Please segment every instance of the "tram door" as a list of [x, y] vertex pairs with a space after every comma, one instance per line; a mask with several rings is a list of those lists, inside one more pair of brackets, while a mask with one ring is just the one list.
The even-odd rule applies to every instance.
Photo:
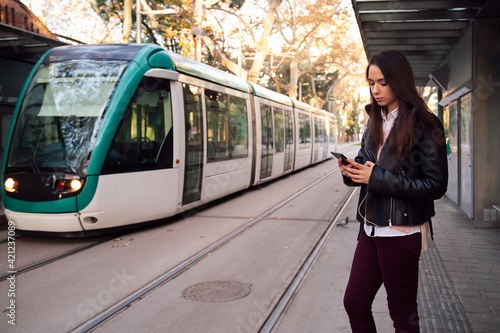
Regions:
[[293, 167], [294, 139], [293, 123], [292, 110], [284, 110], [284, 115], [285, 137], [285, 155], [284, 172], [291, 171]]
[[182, 205], [200, 200], [202, 187], [203, 161], [203, 130], [201, 88], [187, 84], [183, 85], [185, 125], [185, 159], [184, 182]]
[[273, 127], [271, 107], [272, 106], [261, 104], [260, 109], [261, 107], [261, 161], [260, 178], [261, 180], [269, 177], [272, 175], [273, 153]]

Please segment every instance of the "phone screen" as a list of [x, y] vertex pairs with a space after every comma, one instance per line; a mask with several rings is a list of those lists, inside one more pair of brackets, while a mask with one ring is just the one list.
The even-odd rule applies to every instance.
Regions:
[[347, 157], [341, 153], [332, 151], [331, 154], [337, 158], [337, 159], [342, 158], [342, 162], [344, 165], [348, 165], [349, 163], [347, 161]]

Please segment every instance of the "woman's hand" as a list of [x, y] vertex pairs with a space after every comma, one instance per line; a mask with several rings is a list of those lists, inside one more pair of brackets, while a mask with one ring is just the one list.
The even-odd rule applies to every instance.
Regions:
[[[348, 168], [353, 168], [352, 164], [345, 165], [343, 164], [343, 160], [344, 159], [340, 158], [336, 161], [338, 161], [338, 164], [340, 171], [344, 176], [348, 176], [347, 172], [346, 172]], [[346, 160], [349, 161], [349, 159]]]
[[364, 184], [368, 184], [374, 164], [373, 162], [367, 161], [365, 165], [356, 162], [353, 160], [349, 159], [347, 160], [351, 165], [340, 167], [341, 162], [339, 160], [339, 167], [343, 175], [351, 178], [354, 182]]

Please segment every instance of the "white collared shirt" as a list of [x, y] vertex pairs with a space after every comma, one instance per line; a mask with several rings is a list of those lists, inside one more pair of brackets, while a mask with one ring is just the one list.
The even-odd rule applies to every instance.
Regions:
[[383, 125], [383, 131], [384, 133], [388, 131], [393, 128], [394, 123], [398, 116], [399, 107], [398, 107], [392, 111], [393, 112], [388, 113], [387, 118], [385, 117], [383, 112], [382, 111]]

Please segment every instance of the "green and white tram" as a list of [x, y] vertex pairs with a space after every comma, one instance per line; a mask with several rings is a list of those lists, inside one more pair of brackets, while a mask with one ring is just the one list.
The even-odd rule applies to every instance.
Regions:
[[2, 198], [7, 218], [15, 223], [20, 232], [50, 233], [75, 237], [92, 235], [166, 218], [225, 196], [329, 158], [328, 150], [335, 150], [336, 123], [330, 114], [206, 65], [167, 51], [155, 45], [123, 44], [119, 45], [94, 45], [57, 47], [47, 52], [34, 68], [19, 98], [10, 131], [2, 171], [3, 181]]

